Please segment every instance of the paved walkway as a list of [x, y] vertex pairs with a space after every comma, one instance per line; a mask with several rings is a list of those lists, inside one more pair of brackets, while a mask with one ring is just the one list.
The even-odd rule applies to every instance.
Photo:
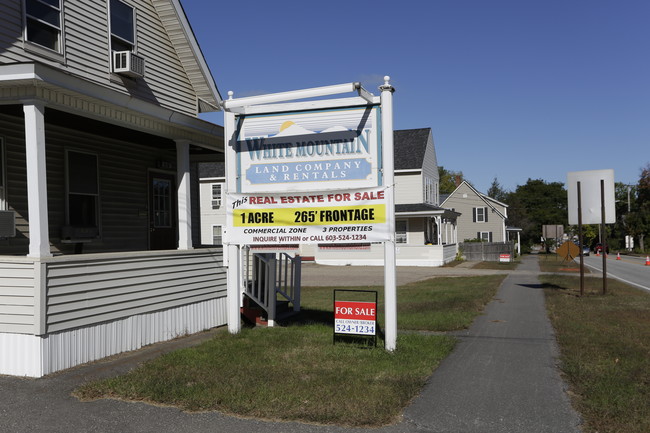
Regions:
[[544, 295], [536, 275], [540, 271], [536, 257], [527, 256], [516, 271], [508, 276], [500, 288], [494, 301], [487, 306], [485, 314], [478, 317], [469, 330], [458, 333], [460, 341], [455, 350], [434, 373], [422, 393], [405, 412], [405, 422], [418, 428], [413, 431], [456, 433], [524, 432], [529, 433], [564, 433], [579, 432], [579, 417], [572, 409], [556, 364], [558, 354], [553, 331], [545, 311]]
[[[80, 402], [70, 395], [76, 387], [89, 380], [121, 374], [141, 362], [173, 349], [196, 344], [223, 330], [218, 330], [152, 346], [107, 360], [75, 368], [38, 380], [0, 376], [0, 432], [16, 433], [71, 433], [190, 432], [194, 433], [221, 432], [237, 433], [262, 432], [310, 433], [379, 432], [386, 433], [427, 432], [466, 433], [517, 432], [534, 433], [538, 432], [569, 433], [578, 432], [579, 417], [571, 410], [556, 364], [557, 351], [552, 330], [545, 314], [543, 292], [538, 288], [536, 258], [526, 258], [519, 270], [511, 273], [506, 279], [494, 300], [469, 330], [459, 333], [460, 342], [454, 351], [433, 374], [423, 391], [406, 410], [401, 423], [378, 429], [350, 429], [341, 427], [269, 422], [225, 416], [215, 412], [185, 413], [174, 408], [110, 400]], [[381, 269], [365, 269], [366, 276], [371, 279], [374, 274], [384, 275]], [[426, 272], [437, 274], [441, 267]]]

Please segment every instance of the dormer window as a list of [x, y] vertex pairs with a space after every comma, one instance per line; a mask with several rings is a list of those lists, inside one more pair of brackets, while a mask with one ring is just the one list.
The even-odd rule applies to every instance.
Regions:
[[61, 35], [62, 31], [61, 4], [62, 0], [25, 0], [25, 14], [26, 40], [30, 42], [54, 51], [60, 54], [61, 50]]
[[134, 8], [119, 0], [110, 0], [110, 17], [111, 39], [111, 51], [129, 51], [133, 52], [135, 47], [135, 17]]

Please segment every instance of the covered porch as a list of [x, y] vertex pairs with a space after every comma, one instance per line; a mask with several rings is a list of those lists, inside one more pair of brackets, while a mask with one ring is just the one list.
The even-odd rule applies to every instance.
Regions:
[[223, 160], [223, 134], [220, 126], [164, 108], [152, 101], [142, 101], [88, 82], [83, 82], [42, 64], [0, 66], [0, 208], [5, 218], [0, 235], [0, 373], [39, 377], [59, 370], [163, 340], [225, 324], [226, 279], [221, 249], [195, 249], [200, 243], [198, 201], [198, 183], [193, 174], [197, 161]]

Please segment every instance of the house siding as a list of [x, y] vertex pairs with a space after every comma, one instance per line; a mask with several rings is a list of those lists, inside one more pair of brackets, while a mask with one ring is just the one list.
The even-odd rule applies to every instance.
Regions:
[[0, 64], [35, 62], [48, 64], [78, 77], [145, 101], [195, 117], [198, 111], [196, 94], [167, 33], [151, 1], [125, 1], [136, 9], [136, 52], [145, 58], [146, 66], [145, 78], [133, 79], [111, 73], [111, 57], [109, 44], [110, 36], [108, 26], [108, 8], [106, 0], [66, 0], [64, 4], [63, 25], [64, 41], [63, 64], [47, 56], [43, 56], [23, 49], [22, 22], [22, 0], [8, 0], [0, 4]]
[[[491, 209], [482, 198], [475, 193], [470, 187], [462, 183], [444, 203], [444, 207], [453, 209], [462, 214], [458, 218], [458, 238], [460, 242], [477, 238], [477, 232], [492, 232], [492, 240], [495, 242], [504, 242], [504, 220], [497, 214], [492, 212]], [[481, 223], [473, 221], [473, 209], [477, 207], [488, 207], [488, 221]], [[500, 212], [505, 212], [501, 208]]]
[[47, 313], [46, 332], [50, 333], [99, 323], [218, 298], [226, 296], [226, 275], [221, 252], [217, 255], [211, 250], [197, 250], [183, 254], [175, 252], [167, 254], [153, 254], [140, 257], [102, 257], [77, 260], [71, 255], [71, 262], [61, 261], [48, 263], [46, 277], [48, 290], [46, 309]]
[[398, 204], [422, 203], [424, 198], [423, 191], [423, 182], [421, 174], [413, 174], [395, 173], [395, 180], [396, 184], [395, 191], [395, 203]]
[[25, 61], [25, 55], [22, 46], [22, 9], [20, 0], [3, 0], [0, 4], [0, 63], [15, 63]]
[[34, 330], [35, 312], [35, 298], [34, 263], [31, 261], [3, 261], [0, 265], [0, 332], [21, 333], [29, 333]]
[[[201, 213], [201, 243], [205, 245], [209, 245], [213, 244], [213, 238], [212, 227], [216, 225], [221, 225], [225, 231], [226, 221], [225, 192], [225, 179], [217, 180], [201, 181], [199, 186], [200, 190], [200, 201], [205, 204]], [[218, 210], [213, 210], [211, 205], [212, 201], [212, 185], [216, 183], [220, 183], [224, 184], [222, 190], [222, 207]]]
[[[422, 189], [426, 188], [426, 178], [430, 179], [434, 182], [434, 187], [432, 192], [431, 203], [435, 205], [439, 204], [438, 196], [439, 197], [438, 189], [439, 183], [439, 176], [436, 153], [432, 137], [430, 133], [425, 153], [422, 169], [422, 180], [423, 184]], [[424, 198], [424, 192], [423, 194], [423, 200]]]

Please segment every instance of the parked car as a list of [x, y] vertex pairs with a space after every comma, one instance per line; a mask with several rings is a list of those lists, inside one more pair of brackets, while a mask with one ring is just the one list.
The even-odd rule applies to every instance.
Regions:
[[590, 254], [590, 248], [587, 246], [583, 246], [582, 251], [583, 256], [589, 256]]

